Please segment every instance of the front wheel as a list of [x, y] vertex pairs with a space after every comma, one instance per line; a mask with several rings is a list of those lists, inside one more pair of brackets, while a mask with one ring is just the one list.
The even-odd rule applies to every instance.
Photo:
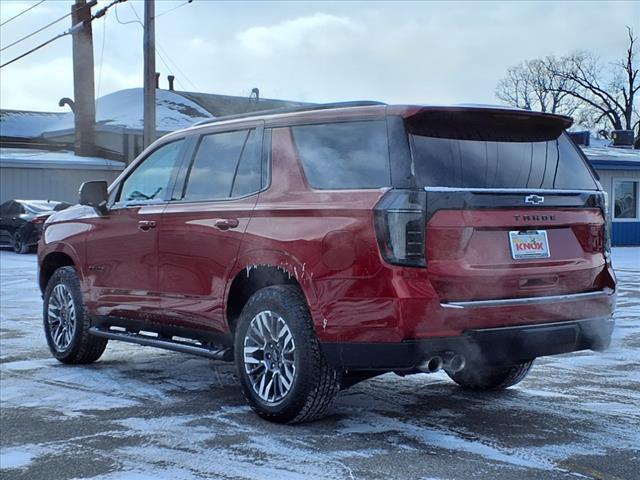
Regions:
[[89, 334], [90, 318], [83, 304], [80, 289], [79, 279], [73, 267], [62, 267], [55, 271], [45, 289], [43, 311], [45, 335], [51, 352], [56, 359], [64, 363], [73, 364], [84, 364], [96, 361], [103, 353], [107, 344], [107, 340]]
[[25, 242], [20, 232], [16, 231], [13, 236], [13, 248], [14, 252], [20, 254], [24, 254], [29, 252], [29, 246]]
[[252, 296], [244, 307], [235, 330], [235, 359], [244, 396], [253, 410], [264, 419], [280, 423], [296, 423], [313, 420], [323, 416], [340, 389], [340, 374], [326, 363], [314, 332], [312, 320], [304, 298], [297, 288], [290, 286], [272, 286], [261, 289]]
[[508, 365], [488, 365], [476, 363], [466, 365], [464, 369], [456, 373], [448, 372], [449, 377], [462, 387], [466, 389], [478, 391], [495, 391], [505, 389], [518, 383], [525, 378], [533, 364], [534, 360]]

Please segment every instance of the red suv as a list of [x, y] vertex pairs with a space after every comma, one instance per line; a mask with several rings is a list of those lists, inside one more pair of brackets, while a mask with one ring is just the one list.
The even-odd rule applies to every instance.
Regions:
[[608, 346], [613, 326], [615, 279], [610, 260], [606, 197], [586, 159], [565, 133], [572, 119], [562, 116], [490, 107], [390, 106], [369, 101], [221, 118], [167, 135], [153, 144], [108, 188], [104, 182], [87, 182], [81, 187], [79, 204], [48, 219], [39, 248], [39, 281], [44, 297], [44, 326], [51, 353], [65, 364], [97, 361], [110, 338], [236, 362], [242, 390], [252, 408], [262, 417], [279, 422], [299, 422], [322, 416], [340, 389], [385, 372], [405, 374], [443, 370], [462, 387], [477, 390], [500, 390], [523, 380], [536, 357], [588, 349], [601, 350]]

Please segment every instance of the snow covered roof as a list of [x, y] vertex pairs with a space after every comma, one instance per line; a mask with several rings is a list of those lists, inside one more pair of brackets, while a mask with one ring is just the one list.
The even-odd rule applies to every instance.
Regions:
[[112, 170], [119, 171], [123, 170], [125, 166], [124, 162], [116, 161], [98, 157], [83, 157], [75, 156], [73, 152], [67, 151], [52, 151], [36, 149], [12, 148], [0, 148], [0, 167], [35, 168], [49, 168], [74, 169], [80, 167], [84, 169]]
[[640, 170], [640, 150], [635, 149], [619, 148], [607, 146], [593, 146], [587, 147], [581, 146], [581, 148], [595, 169], [607, 170]]
[[[134, 88], [114, 92], [99, 98], [96, 102], [96, 130], [120, 132], [127, 130], [142, 131], [143, 127], [143, 88]], [[156, 94], [156, 129], [160, 132], [169, 132], [188, 127], [199, 121], [209, 119], [213, 117], [208, 111], [196, 103], [172, 91], [157, 89]], [[60, 135], [74, 129], [74, 114], [70, 112], [57, 122], [50, 125], [44, 133], [44, 137]]]
[[52, 112], [24, 111], [16, 110], [0, 110], [0, 136], [5, 137], [28, 138], [38, 137], [50, 127], [64, 117], [68, 113], [62, 112], [58, 113]]

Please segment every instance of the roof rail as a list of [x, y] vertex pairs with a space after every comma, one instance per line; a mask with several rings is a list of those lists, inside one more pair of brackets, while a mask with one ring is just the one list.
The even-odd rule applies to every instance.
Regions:
[[288, 107], [266, 110], [257, 110], [238, 114], [222, 116], [197, 122], [192, 126], [198, 126], [210, 124], [228, 120], [239, 119], [255, 116], [272, 115], [279, 114], [300, 112], [340, 108], [367, 106], [372, 106], [387, 105], [386, 103], [377, 101], [348, 101], [341, 102], [318, 104], [311, 104], [292, 107]]

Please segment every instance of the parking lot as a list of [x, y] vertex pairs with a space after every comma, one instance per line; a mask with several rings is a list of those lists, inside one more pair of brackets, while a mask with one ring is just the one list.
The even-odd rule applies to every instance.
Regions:
[[476, 394], [463, 392], [442, 373], [401, 378], [391, 374], [367, 381], [341, 393], [327, 418], [312, 424], [292, 426], [273, 425], [256, 417], [242, 399], [232, 365], [192, 356], [133, 345], [111, 342], [101, 360], [90, 366], [64, 366], [50, 357], [41, 327], [41, 299], [36, 283], [36, 255], [18, 255], [8, 251], [0, 251], [1, 477], [9, 479], [200, 479], [451, 479], [456, 478], [537, 479], [579, 478], [598, 479], [636, 479], [640, 470], [640, 248], [613, 249], [619, 284], [617, 323], [612, 346], [606, 353], [585, 352], [538, 360], [526, 381], [502, 393]]

